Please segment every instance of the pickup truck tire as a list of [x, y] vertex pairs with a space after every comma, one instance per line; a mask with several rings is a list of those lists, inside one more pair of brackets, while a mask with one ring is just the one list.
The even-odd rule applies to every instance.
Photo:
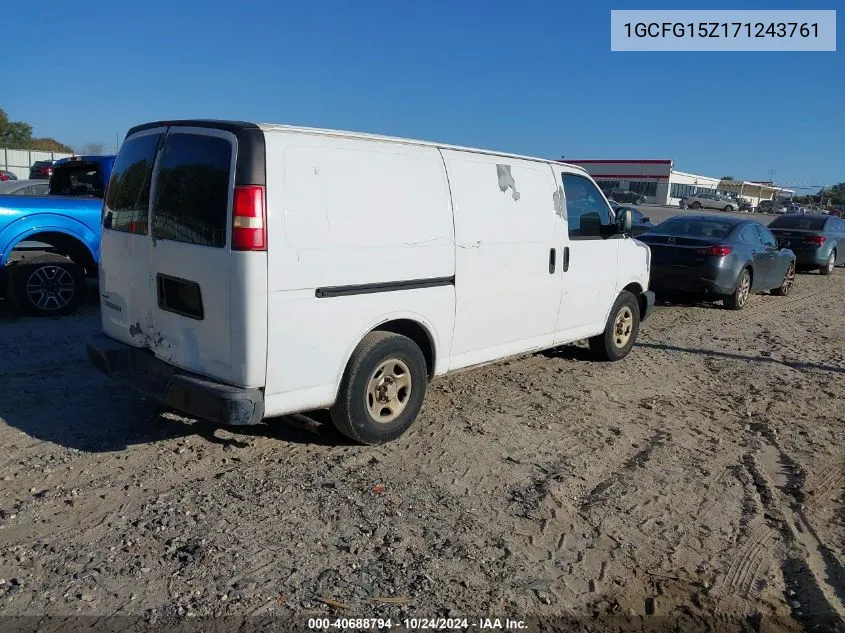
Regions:
[[593, 356], [599, 361], [617, 361], [627, 356], [636, 341], [640, 322], [640, 307], [636, 296], [628, 291], [622, 291], [610, 312], [604, 332], [589, 339], [589, 345]]
[[83, 269], [66, 257], [53, 254], [46, 254], [23, 260], [8, 268], [7, 291], [8, 297], [17, 310], [24, 314], [36, 316], [63, 316], [73, 313], [78, 307], [83, 297], [85, 285], [85, 275]]
[[427, 385], [426, 361], [422, 351], [410, 338], [389, 332], [375, 331], [366, 335], [356, 348], [349, 361], [342, 379], [336, 402], [330, 409], [331, 418], [336, 427], [342, 434], [359, 443], [373, 445], [389, 442], [403, 435], [413, 423], [421, 409]]

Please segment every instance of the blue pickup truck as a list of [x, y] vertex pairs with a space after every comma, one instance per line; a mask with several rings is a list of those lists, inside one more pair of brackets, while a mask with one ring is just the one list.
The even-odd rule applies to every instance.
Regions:
[[87, 278], [96, 278], [99, 260], [103, 198], [116, 157], [111, 156], [74, 156], [55, 161], [47, 195], [39, 196], [0, 195], [0, 291], [22, 313], [40, 316], [57, 316], [72, 313], [82, 300]]

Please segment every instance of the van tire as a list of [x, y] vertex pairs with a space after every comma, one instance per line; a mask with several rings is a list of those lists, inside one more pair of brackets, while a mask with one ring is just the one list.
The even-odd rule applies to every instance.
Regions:
[[[355, 349], [344, 372], [336, 402], [330, 409], [331, 418], [339, 432], [360, 444], [377, 445], [397, 439], [410, 428], [422, 407], [427, 384], [427, 373], [425, 357], [419, 347], [408, 337], [390, 332], [374, 331], [366, 335]], [[383, 395], [387, 404], [380, 410], [386, 413], [386, 421], [378, 421], [371, 412], [376, 406], [371, 395], [376, 385], [386, 390]], [[396, 388], [405, 373], [411, 390], [404, 392], [406, 400], [402, 400], [403, 387]], [[395, 363], [389, 370], [383, 366], [391, 361]]]
[[618, 361], [628, 355], [636, 340], [638, 333], [640, 321], [640, 307], [636, 296], [628, 291], [622, 291], [611, 310], [603, 333], [589, 339], [589, 344], [592, 354], [597, 360], [606, 361]]
[[[82, 301], [85, 291], [85, 274], [81, 267], [66, 257], [55, 254], [47, 254], [21, 260], [7, 269], [7, 295], [14, 307], [23, 314], [46, 317], [68, 315], [76, 311]], [[52, 301], [43, 306], [39, 306], [27, 290], [32, 276], [41, 271], [50, 276], [47, 281], [57, 281], [64, 290], [57, 294], [60, 305]]]

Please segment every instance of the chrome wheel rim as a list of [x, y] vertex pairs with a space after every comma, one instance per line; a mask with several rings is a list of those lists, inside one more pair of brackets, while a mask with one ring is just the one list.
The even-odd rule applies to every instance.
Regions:
[[34, 270], [27, 279], [25, 291], [30, 302], [38, 309], [44, 311], [55, 311], [66, 307], [73, 298], [76, 289], [73, 277], [64, 267], [55, 265], [45, 265]]
[[835, 267], [835, 254], [833, 253], [832, 252], [828, 259], [827, 266], [828, 273], [829, 272], [833, 272], [833, 271]]
[[628, 343], [631, 337], [633, 329], [633, 314], [631, 310], [628, 306], [624, 306], [618, 313], [614, 322], [613, 333], [613, 337], [614, 345], [618, 348], [624, 348]]
[[389, 359], [382, 362], [372, 374], [367, 387], [367, 404], [368, 410], [373, 420], [379, 423], [389, 423], [393, 421], [404, 411], [408, 404], [412, 389], [411, 373], [406, 363], [397, 359]]
[[781, 289], [782, 294], [788, 294], [793, 286], [795, 277], [795, 270], [794, 265], [790, 265], [785, 275], [783, 283]]
[[750, 292], [750, 277], [746, 271], [741, 275], [737, 295], [737, 304], [742, 307], [746, 302]]

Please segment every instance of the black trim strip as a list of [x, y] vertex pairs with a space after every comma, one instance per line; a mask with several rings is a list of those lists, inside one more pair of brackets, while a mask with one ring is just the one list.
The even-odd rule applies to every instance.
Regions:
[[314, 295], [318, 298], [326, 298], [406, 290], [455, 285], [455, 276], [410, 280], [354, 285], [317, 288]]

